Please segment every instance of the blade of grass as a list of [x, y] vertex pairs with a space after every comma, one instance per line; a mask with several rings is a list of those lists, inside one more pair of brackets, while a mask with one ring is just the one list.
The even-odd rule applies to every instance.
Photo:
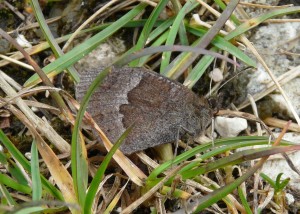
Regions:
[[39, 164], [38, 152], [37, 148], [36, 143], [37, 142], [33, 141], [31, 147], [31, 168], [32, 186], [32, 199], [33, 201], [37, 201], [41, 200], [42, 196], [42, 187], [40, 175]]
[[80, 109], [78, 111], [73, 130], [72, 139], [72, 148], [71, 157], [72, 165], [71, 163], [72, 171], [73, 182], [76, 194], [82, 208], [84, 205], [86, 200], [87, 188], [86, 184], [87, 182], [88, 175], [86, 172], [84, 175], [81, 169], [82, 166], [86, 167], [86, 160], [82, 160], [82, 146], [81, 144], [82, 140], [78, 138], [80, 135], [80, 129], [84, 114], [88, 104], [88, 102], [93, 93], [101, 83], [110, 71], [109, 67], [98, 75], [91, 85], [89, 89], [83, 99], [81, 103]]
[[299, 13], [300, 11], [300, 6], [296, 6], [294, 7], [290, 7], [281, 9], [277, 9], [266, 13], [257, 17], [251, 19], [245, 22], [240, 25], [230, 33], [230, 37], [233, 38], [234, 38], [246, 32], [262, 23], [264, 21], [268, 19], [273, 18], [277, 16], [285, 15], [293, 13]]
[[[1, 200], [1, 205], [3, 205], [16, 206], [17, 204], [17, 203], [11, 195], [10, 193], [5, 186], [6, 185], [0, 184]], [[1, 208], [0, 211], [1, 213]]]
[[[187, 179], [192, 178], [205, 173], [218, 169], [222, 168], [229, 165], [236, 165], [248, 160], [255, 160], [255, 159], [280, 153], [288, 151], [292, 151], [299, 150], [300, 146], [295, 145], [295, 146], [280, 147], [260, 148], [245, 150], [244, 150], [240, 152], [236, 152], [233, 154], [217, 160], [200, 167], [192, 168], [191, 166], [189, 170], [182, 169], [181, 173], [182, 177], [182, 179]], [[204, 160], [215, 155], [217, 152], [208, 152], [214, 154], [208, 154], [206, 159], [206, 157], [201, 159]], [[220, 152], [218, 152], [218, 154], [220, 154]], [[188, 167], [190, 166], [185, 166]]]
[[[49, 48], [50, 47], [48, 42], [43, 42], [30, 48], [25, 49], [26, 52], [30, 55], [32, 55], [40, 52]], [[100, 25], [83, 30], [79, 33], [80, 37], [82, 34], [89, 33], [95, 31], [103, 30], [104, 29], [111, 25], [113, 23], [106, 23]], [[141, 27], [145, 25], [146, 20], [131, 20], [131, 21], [124, 25], [124, 27], [130, 28]], [[56, 38], [56, 42], [59, 44], [68, 40], [72, 35], [72, 33], [58, 38]], [[18, 60], [25, 58], [24, 57], [19, 51], [14, 54], [11, 55], [10, 58]], [[10, 63], [6, 60], [0, 60], [0, 67], [4, 66]], [[54, 76], [58, 73], [54, 72], [51, 72], [47, 74], [49, 75], [47, 76], [52, 77]], [[155, 26], [159, 26], [162, 22], [160, 19], [155, 25]]]
[[30, 186], [21, 184], [16, 181], [8, 176], [4, 174], [0, 173], [0, 183], [17, 191], [27, 194], [31, 194], [32, 190], [31, 192], [31, 188]]
[[[248, 56], [242, 51], [227, 40], [222, 37], [218, 35], [214, 37], [214, 38], [211, 42], [212, 44], [222, 50], [226, 51], [234, 56], [235, 56], [249, 66], [256, 67], [256, 62]], [[204, 35], [206, 31], [206, 30], [188, 25], [187, 28], [188, 32], [200, 37]]]
[[[158, 38], [154, 41], [150, 47], [157, 47], [161, 45], [166, 41], [169, 31], [170, 30], [166, 31]], [[151, 56], [152, 58], [152, 55], [149, 55], [142, 57], [139, 59], [140, 65], [144, 65]]]
[[[160, 36], [168, 30], [172, 24], [174, 20], [174, 17], [170, 17], [172, 18], [167, 19], [155, 28], [149, 35], [147, 39], [146, 44], [148, 44], [154, 40], [155, 39]], [[157, 24], [160, 22], [158, 21], [155, 23]], [[155, 42], [157, 40], [153, 41]]]
[[[28, 161], [22, 154], [14, 145], [8, 138], [0, 128], [0, 140], [2, 143], [10, 153], [27, 171], [31, 172], [31, 169], [30, 164]], [[45, 190], [56, 198], [56, 199], [63, 200], [62, 194], [43, 176], [41, 176], [42, 183]]]
[[138, 58], [155, 53], [163, 51], [170, 51], [174, 52], [181, 51], [200, 53], [213, 56], [224, 60], [237, 66], [239, 66], [236, 62], [218, 53], [206, 50], [206, 49], [191, 47], [192, 46], [173, 45], [171, 46], [154, 46], [143, 49], [137, 52], [131, 54], [125, 55], [117, 60], [114, 65], [122, 66], [126, 65], [129, 62], [137, 58]]
[[[269, 143], [269, 138], [267, 137], [248, 136], [246, 137], [241, 137], [229, 138], [221, 139], [216, 141], [214, 149], [211, 153], [207, 155], [206, 153], [201, 157], [203, 158], [208, 158], [220, 153], [237, 148], [256, 145], [268, 145]], [[161, 173], [165, 171], [170, 167], [175, 164], [178, 164], [191, 158], [197, 154], [204, 152], [207, 152], [210, 148], [211, 150], [212, 146], [211, 142], [204, 144], [196, 147], [185, 152], [177, 156], [172, 161], [168, 161], [162, 164], [158, 167], [152, 171], [147, 180], [155, 180]], [[285, 141], [281, 141], [282, 145], [294, 145], [293, 143]], [[191, 164], [196, 164], [194, 163], [190, 163], [190, 164], [185, 167], [193, 165], [189, 165]], [[219, 151], [216, 151], [218, 147]], [[224, 150], [221, 148], [225, 147]]]
[[[226, 4], [221, 0], [214, 0], [215, 3], [223, 10], [227, 9], [226, 8]], [[233, 14], [230, 16], [230, 18], [236, 25], [240, 24], [240, 23], [237, 17]]]
[[33, 207], [29, 207], [18, 210], [19, 211], [14, 212], [14, 214], [30, 214], [38, 212], [40, 212], [46, 209], [45, 207], [39, 206], [35, 206]]
[[11, 177], [12, 177], [19, 183], [25, 185], [29, 185], [29, 183], [27, 179], [26, 180], [26, 175], [23, 174], [26, 173], [23, 167], [23, 170], [21, 165], [20, 167], [20, 165], [16, 163], [11, 160], [9, 161], [10, 163], [7, 168], [8, 168], [8, 170], [11, 175]]
[[242, 188], [238, 187], [238, 191], [239, 197], [242, 203], [247, 214], [253, 214], [253, 213], [248, 202], [247, 201], [247, 200], [242, 190]]
[[[239, 1], [240, 0], [233, 0], [231, 1], [230, 1], [226, 8], [222, 13], [215, 23], [209, 30], [200, 40], [200, 41], [196, 47], [199, 48], [205, 48], [210, 44], [211, 40], [215, 37], [233, 12]], [[182, 61], [176, 62], [175, 66], [171, 63], [168, 67], [167, 65], [166, 69], [161, 73], [164, 74], [168, 73], [168, 76], [173, 76], [174, 72], [175, 73], [179, 76], [192, 64], [199, 55], [199, 54], [194, 53], [190, 53], [185, 56], [187, 56], [185, 61]]]
[[128, 183], [128, 180], [126, 183], [117, 194], [112, 201], [108, 206], [106, 210], [105, 209], [104, 214], [110, 214], [113, 210], [117, 204], [121, 197], [124, 190]]
[[[58, 45], [49, 28], [44, 17], [42, 12], [38, 1], [36, 0], [30, 0], [31, 5], [35, 16], [44, 35], [46, 39], [50, 45], [51, 49], [53, 52], [56, 58], [60, 57], [60, 56], [64, 55], [63, 51], [61, 49]], [[75, 82], [78, 83], [80, 79], [79, 80], [79, 75], [73, 66], [71, 65], [66, 69]]]
[[[194, 1], [187, 1], [185, 4], [176, 16], [176, 17], [173, 23], [167, 40], [165, 45], [174, 45], [174, 43], [180, 27], [183, 22], [185, 15], [195, 8], [198, 4], [197, 2], [193, 0]], [[171, 52], [164, 52], [162, 56], [162, 59], [160, 68], [160, 72], [161, 74], [163, 70], [164, 71], [169, 64], [171, 56]]]
[[[237, 179], [233, 182], [211, 193], [201, 198], [198, 202], [199, 206], [198, 205], [196, 209], [193, 209], [193, 213], [198, 213], [208, 207], [215, 203], [223, 198], [235, 189], [240, 185], [247, 179], [260, 169], [269, 156], [264, 156], [266, 157], [261, 158], [259, 162], [258, 162], [252, 167], [243, 175]], [[289, 124], [287, 124], [285, 128], [282, 131], [280, 135], [276, 140], [273, 145], [273, 146], [277, 146], [280, 142], [283, 136], [287, 129]]]
[[[67, 53], [60, 57], [42, 69], [47, 74], [55, 70], [57, 74], [82, 58], [93, 50], [101, 43], [121, 28], [127, 23], [143, 11], [147, 4], [143, 3], [140, 3], [126, 14], [106, 28], [92, 37], [81, 44], [77, 46]], [[40, 80], [37, 75], [34, 75], [25, 82], [24, 86], [26, 87], [38, 84]]]
[[112, 158], [114, 154], [128, 135], [132, 130], [133, 126], [130, 126], [129, 128], [125, 130], [125, 131], [120, 137], [117, 141], [112, 148], [105, 157], [103, 161], [97, 171], [90, 185], [86, 198], [86, 202], [84, 206], [84, 213], [90, 214], [92, 210], [92, 207], [97, 190], [102, 180], [103, 180], [105, 171]]
[[[184, 85], [189, 88], [191, 89], [202, 76], [208, 67], [210, 66], [214, 59], [212, 56], [206, 55], [201, 58], [201, 59], [194, 67], [190, 72], [186, 78], [183, 84]], [[212, 48], [209, 50], [213, 51], [217, 51], [219, 49], [215, 48]]]
[[[165, 7], [169, 1], [167, 0], [160, 0], [157, 5], [151, 13], [140, 35], [136, 45], [130, 50], [133, 52], [139, 50], [143, 48], [147, 41], [151, 31], [155, 24], [155, 23], [157, 20], [162, 11]], [[139, 65], [139, 60], [137, 60], [130, 63], [130, 66], [134, 67], [138, 67]]]

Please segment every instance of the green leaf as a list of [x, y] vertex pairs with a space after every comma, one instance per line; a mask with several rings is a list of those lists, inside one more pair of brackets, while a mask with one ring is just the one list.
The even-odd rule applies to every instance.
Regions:
[[42, 196], [42, 187], [40, 174], [39, 165], [38, 151], [35, 140], [32, 142], [31, 151], [31, 168], [32, 186], [32, 197], [33, 201], [37, 201], [41, 200]]
[[260, 175], [263, 179], [264, 180], [271, 185], [271, 187], [275, 189], [276, 188], [276, 184], [270, 177], [263, 173], [260, 173]]

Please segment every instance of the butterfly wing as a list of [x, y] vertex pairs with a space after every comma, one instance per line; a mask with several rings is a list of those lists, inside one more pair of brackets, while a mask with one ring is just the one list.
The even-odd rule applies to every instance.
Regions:
[[[179, 83], [164, 77], [152, 71], [142, 68], [133, 68], [125, 67], [120, 69], [113, 68], [111, 73], [107, 76], [102, 84], [95, 92], [88, 107], [88, 111], [93, 117], [112, 142], [115, 142], [128, 127], [133, 124], [134, 128], [120, 148], [125, 154], [129, 154], [152, 147], [177, 140], [179, 132], [181, 128], [188, 130], [192, 133], [197, 134], [203, 130], [202, 126], [207, 126], [210, 120], [203, 118], [212, 113], [204, 99], [200, 99], [191, 91]], [[98, 71], [89, 71], [88, 74], [81, 75], [81, 86], [76, 88], [76, 96], [80, 101], [92, 79], [96, 77]]]

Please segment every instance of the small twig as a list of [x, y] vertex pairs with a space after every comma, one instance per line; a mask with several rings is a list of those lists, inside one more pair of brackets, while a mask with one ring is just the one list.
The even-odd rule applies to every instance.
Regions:
[[6, 1], [2, 2], [13, 12], [22, 20], [26, 22], [26, 24], [31, 24], [31, 21], [30, 23], [22, 13], [17, 10], [19, 9], [17, 9], [12, 5], [8, 2]]
[[35, 69], [31, 66], [27, 64], [12, 58], [6, 56], [2, 54], [0, 54], [0, 57], [8, 61], [16, 64], [30, 70], [34, 70]]
[[[256, 104], [253, 98], [250, 94], [248, 94], [248, 98], [251, 104], [254, 115], [258, 118], [259, 118], [259, 117]], [[257, 132], [259, 136], [262, 136], [262, 132], [261, 127], [259, 123], [256, 123], [257, 128]]]
[[[15, 30], [13, 30], [6, 33], [10, 34], [15, 33], [17, 31], [22, 31], [29, 30], [33, 28], [39, 27], [39, 25], [36, 21], [35, 23], [31, 23], [23, 27], [20, 27]], [[49, 24], [53, 23], [61, 19], [63, 17], [61, 16], [55, 16], [57, 17], [50, 18], [46, 20], [46, 23]]]
[[219, 116], [222, 116], [237, 117], [243, 118], [249, 120], [260, 123], [266, 130], [269, 134], [270, 135], [274, 138], [274, 136], [272, 132], [264, 122], [255, 116], [255, 115], [243, 112], [234, 111], [226, 110], [218, 110], [220, 111], [216, 114]]
[[[284, 126], [287, 122], [287, 121], [282, 120], [275, 118], [269, 117], [263, 120], [266, 124], [274, 127], [283, 128]], [[300, 127], [299, 125], [295, 123], [291, 123], [288, 129], [291, 131], [299, 132], [300, 134]]]

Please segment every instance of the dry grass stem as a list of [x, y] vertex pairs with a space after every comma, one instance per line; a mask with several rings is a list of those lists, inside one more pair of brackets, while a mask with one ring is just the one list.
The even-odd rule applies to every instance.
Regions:
[[27, 64], [17, 60], [10, 57], [8, 57], [4, 55], [0, 54], [0, 57], [9, 62], [11, 62], [16, 64], [27, 69], [34, 71], [34, 68], [31, 66]]
[[[255, 102], [253, 98], [249, 93], [248, 96], [247, 95], [249, 101], [251, 104], [252, 109], [254, 114], [258, 119], [259, 117], [257, 107]], [[262, 131], [260, 123], [256, 123], [257, 130], [258, 136], [262, 136]]]
[[[15, 32], [19, 31], [23, 31], [28, 30], [39, 27], [39, 25], [36, 21], [35, 23], [31, 23], [23, 27], [20, 27], [15, 30], [7, 32], [9, 34], [15, 33]], [[46, 20], [46, 23], [49, 24], [53, 23], [61, 19], [63, 17], [61, 16], [55, 16], [57, 17], [50, 18]]]
[[159, 164], [148, 156], [143, 152], [138, 152], [134, 155], [137, 155], [142, 162], [149, 167], [153, 169], [159, 166]]
[[[35, 114], [26, 104], [21, 98], [17, 97], [15, 100], [16, 105], [18, 106], [20, 110], [24, 113], [29, 120], [56, 148], [62, 153], [69, 153], [70, 151], [70, 145], [58, 134], [56, 132], [51, 126], [36, 115]], [[16, 91], [6, 82], [4, 77], [0, 72], [0, 86], [3, 91], [10, 97], [14, 97], [18, 95]]]
[[[265, 123], [267, 125], [280, 128], [283, 128], [287, 122], [287, 121], [282, 120], [280, 119], [269, 117], [263, 120]], [[291, 124], [288, 129], [288, 130], [296, 132], [299, 132], [300, 134], [300, 127], [299, 125], [295, 123], [291, 123]]]

